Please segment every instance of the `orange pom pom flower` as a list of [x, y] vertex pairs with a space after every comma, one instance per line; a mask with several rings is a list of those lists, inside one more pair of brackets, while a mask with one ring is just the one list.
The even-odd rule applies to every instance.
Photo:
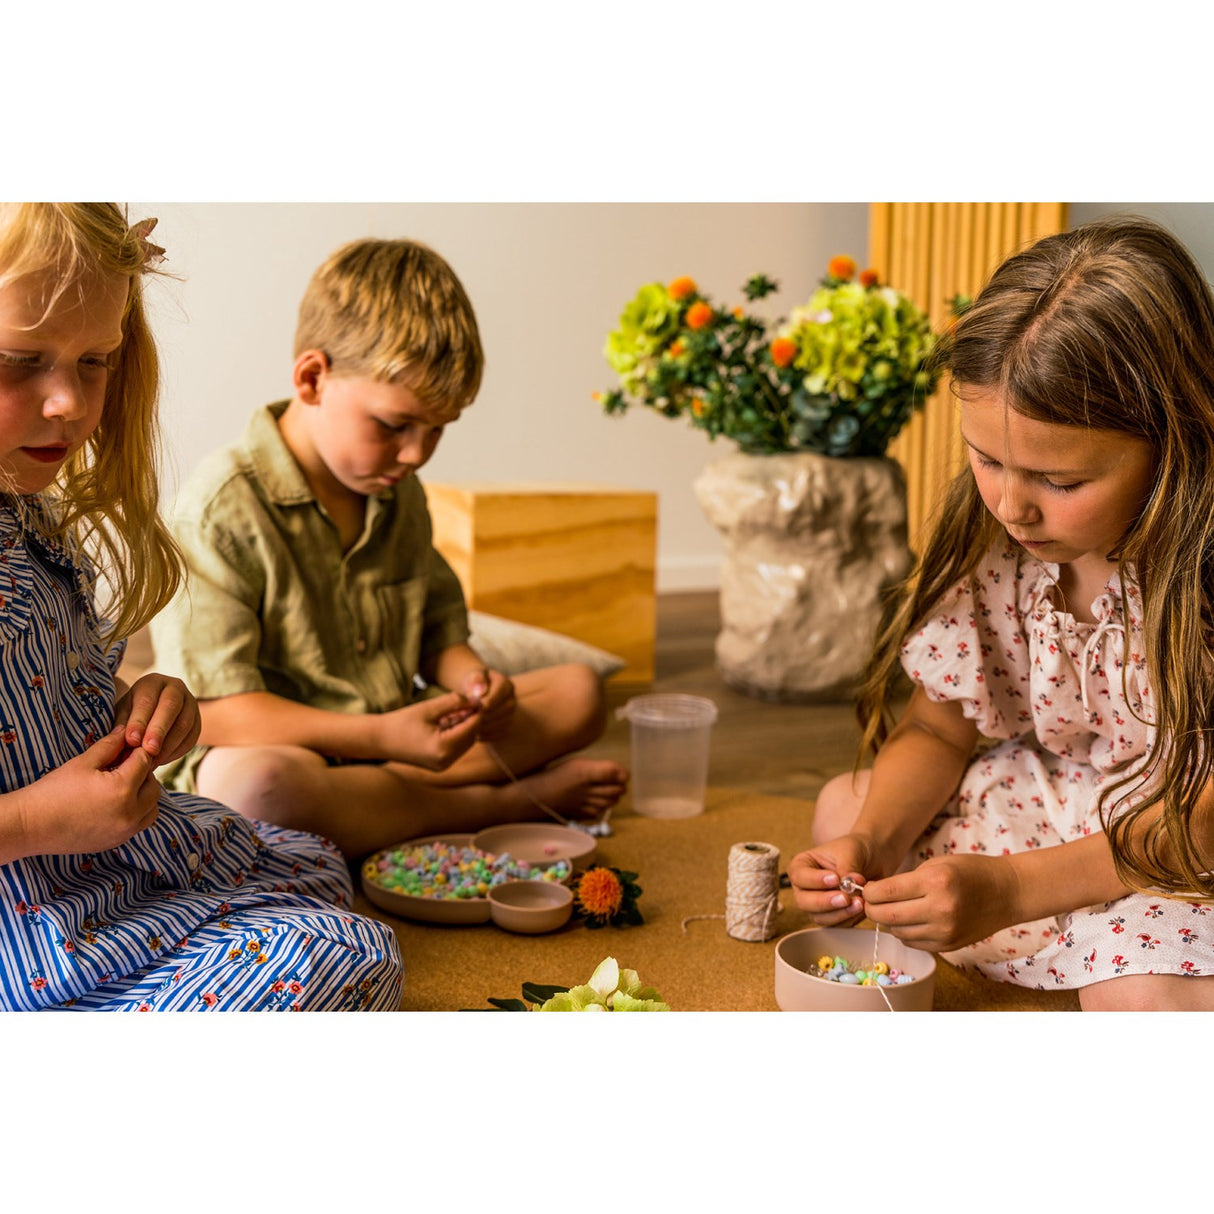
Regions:
[[848, 255], [837, 255], [828, 262], [827, 272], [830, 277], [849, 282], [856, 274], [856, 262]]
[[862, 287], [869, 288], [877, 286], [879, 281], [879, 277], [876, 271], [871, 268], [867, 268], [860, 272], [857, 280]]
[[670, 298], [675, 301], [680, 301], [697, 292], [697, 285], [693, 279], [687, 276], [681, 276], [672, 281], [667, 288], [667, 292]]
[[785, 337], [776, 337], [770, 345], [770, 355], [772, 363], [779, 368], [783, 368], [789, 366], [795, 358], [797, 351], [797, 344], [792, 340]]
[[592, 867], [578, 877], [573, 884], [574, 911], [585, 920], [586, 926], [593, 928], [624, 923], [638, 925], [644, 921], [635, 903], [642, 891], [635, 881], [637, 874], [602, 865]]
[[685, 322], [689, 328], [697, 331], [710, 325], [714, 317], [713, 307], [702, 301], [697, 301], [688, 308], [685, 318]]

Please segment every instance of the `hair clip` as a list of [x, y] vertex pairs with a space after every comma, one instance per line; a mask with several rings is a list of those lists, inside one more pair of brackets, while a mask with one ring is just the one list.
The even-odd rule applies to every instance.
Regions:
[[139, 241], [143, 254], [143, 264], [145, 269], [156, 268], [165, 258], [165, 249], [151, 242], [148, 237], [159, 221], [156, 217], [147, 217], [131, 225], [130, 232]]

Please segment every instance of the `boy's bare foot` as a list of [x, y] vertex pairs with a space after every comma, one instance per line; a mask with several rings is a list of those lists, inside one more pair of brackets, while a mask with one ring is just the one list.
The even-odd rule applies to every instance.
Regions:
[[543, 770], [522, 778], [517, 787], [550, 808], [568, 817], [596, 819], [617, 803], [627, 785], [629, 772], [615, 761], [575, 757], [559, 762]]

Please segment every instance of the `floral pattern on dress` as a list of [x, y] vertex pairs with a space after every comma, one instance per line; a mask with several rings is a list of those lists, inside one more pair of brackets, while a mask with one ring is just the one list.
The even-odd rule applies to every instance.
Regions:
[[[909, 676], [936, 702], [957, 701], [988, 743], [979, 748], [954, 796], [911, 849], [912, 862], [955, 853], [1002, 855], [1065, 844], [1102, 830], [1097, 801], [1104, 785], [1140, 770], [1154, 742], [1154, 702], [1145, 659], [1140, 591], [1132, 581], [1124, 587], [1115, 573], [1090, 607], [1096, 623], [1081, 622], [1059, 607], [1058, 566], [1037, 561], [1018, 547], [998, 547], [987, 554], [974, 575], [957, 583], [902, 647], [902, 663]], [[1153, 894], [1131, 894], [1116, 901], [1005, 929], [944, 957], [961, 968], [1034, 988], [1076, 988], [1124, 974], [1157, 973], [1192, 975], [1214, 973], [1214, 934], [1200, 930], [1209, 907]], [[1141, 786], [1128, 786], [1123, 805], [1143, 796]]]
[[[352, 886], [346, 862], [333, 844], [314, 835], [249, 821], [202, 797], [161, 791], [158, 820], [119, 847], [92, 854], [28, 856], [0, 866], [0, 1010], [284, 1010], [398, 1007], [402, 968], [394, 935], [384, 924], [351, 913]], [[92, 578], [63, 543], [38, 534], [36, 504], [30, 503], [26, 519], [0, 505], [0, 793], [23, 787], [72, 759], [110, 729], [122, 644], [107, 643], [87, 592]]]

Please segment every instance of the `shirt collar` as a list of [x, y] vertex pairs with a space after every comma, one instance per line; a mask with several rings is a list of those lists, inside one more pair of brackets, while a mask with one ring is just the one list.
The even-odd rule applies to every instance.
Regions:
[[254, 412], [246, 428], [245, 437], [246, 448], [257, 477], [269, 497], [278, 504], [286, 505], [311, 503], [316, 500], [300, 466], [287, 445], [278, 426], [278, 420], [291, 402], [284, 400], [266, 406]]

